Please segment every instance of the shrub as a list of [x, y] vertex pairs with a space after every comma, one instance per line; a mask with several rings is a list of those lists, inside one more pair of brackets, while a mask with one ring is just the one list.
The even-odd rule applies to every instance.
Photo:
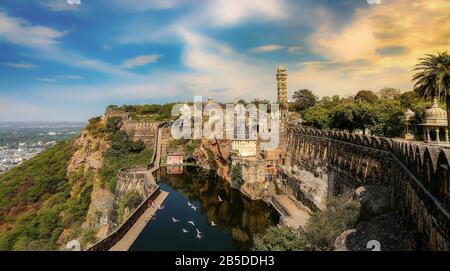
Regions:
[[230, 170], [230, 177], [233, 185], [237, 186], [241, 186], [244, 182], [242, 174], [242, 167], [240, 163], [233, 164]]
[[358, 201], [348, 199], [344, 197], [340, 197], [331, 200], [326, 210], [313, 213], [306, 227], [306, 232], [298, 231], [284, 227], [279, 228], [273, 227], [267, 229], [265, 233], [256, 235], [254, 239], [254, 248], [257, 250], [269, 251], [284, 250], [314, 250], [327, 251], [332, 249], [334, 242], [339, 235], [346, 230], [355, 226], [359, 219], [360, 205]]
[[257, 234], [254, 238], [254, 249], [260, 251], [297, 251], [304, 250], [308, 247], [308, 243], [306, 238], [304, 235], [300, 235], [298, 231], [285, 226], [281, 227], [273, 226], [268, 228], [265, 233], [261, 234]]
[[340, 198], [335, 198], [331, 200], [327, 209], [319, 212], [313, 213], [307, 225], [306, 230], [309, 242], [315, 250], [328, 250], [332, 249], [335, 239], [344, 231], [355, 226], [358, 220], [360, 211], [360, 205], [358, 201], [353, 200], [344, 197]]
[[123, 118], [115, 116], [117, 117], [112, 117], [108, 118], [107, 125], [106, 123], [106, 128], [107, 132], [112, 133], [113, 133], [117, 132], [120, 128], [122, 124], [122, 119]]

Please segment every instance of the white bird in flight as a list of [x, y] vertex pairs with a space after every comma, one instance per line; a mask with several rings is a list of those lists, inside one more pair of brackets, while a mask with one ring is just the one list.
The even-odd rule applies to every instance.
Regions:
[[203, 236], [199, 234], [197, 234], [196, 238], [199, 239], [201, 239]]
[[194, 226], [195, 228], [195, 225], [193, 221], [188, 221], [188, 224], [190, 224]]
[[182, 231], [184, 233], [188, 233], [189, 231], [183, 228]]
[[218, 197], [219, 202], [222, 202], [223, 201], [220, 196], [219, 194]]
[[188, 201], [187, 203], [190, 208], [192, 205], [189, 201]]
[[191, 206], [191, 208], [195, 211], [196, 211], [198, 207], [194, 206]]
[[203, 233], [201, 232], [196, 228], [197, 235], [201, 235]]
[[179, 222], [179, 219], [177, 219], [173, 217], [172, 216], [173, 223], [175, 223]]
[[215, 221], [211, 221], [211, 226], [213, 226], [213, 227], [218, 225], [213, 222]]

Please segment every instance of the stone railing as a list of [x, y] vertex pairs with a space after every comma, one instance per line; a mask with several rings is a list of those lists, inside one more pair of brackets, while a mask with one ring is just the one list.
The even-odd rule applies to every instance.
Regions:
[[420, 143], [416, 143], [381, 137], [353, 134], [335, 131], [326, 131], [299, 126], [290, 126], [287, 130], [285, 163], [289, 166], [298, 166], [311, 171], [318, 167], [327, 168], [332, 180], [329, 186], [336, 188], [343, 184], [354, 188], [366, 184], [380, 184], [388, 186], [392, 192], [392, 202], [401, 212], [404, 223], [410, 231], [407, 235], [406, 241], [410, 248], [450, 250], [450, 215], [449, 211], [450, 203], [450, 150]]

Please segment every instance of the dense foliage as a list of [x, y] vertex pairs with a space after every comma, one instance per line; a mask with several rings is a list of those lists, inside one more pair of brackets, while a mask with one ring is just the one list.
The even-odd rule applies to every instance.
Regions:
[[254, 249], [260, 251], [301, 251], [308, 247], [308, 242], [305, 236], [306, 235], [302, 235], [297, 231], [291, 228], [285, 226], [281, 227], [273, 226], [268, 228], [264, 234], [257, 234], [254, 238]]
[[338, 96], [329, 97], [325, 96], [313, 106], [299, 112], [307, 125], [321, 129], [328, 129], [345, 130], [352, 132], [357, 129], [365, 133], [369, 130], [372, 135], [391, 137], [399, 136], [403, 133], [405, 126], [404, 114], [409, 107], [416, 114], [415, 118], [411, 120], [411, 124], [418, 124], [423, 121], [425, 110], [432, 105], [430, 102], [423, 99], [413, 92], [406, 92], [401, 95], [397, 89], [386, 88], [379, 91], [378, 95], [368, 90], [363, 90], [357, 93], [354, 97], [342, 98]]
[[125, 212], [125, 209], [128, 208], [129, 210], [133, 210], [139, 206], [142, 202], [143, 201], [143, 197], [135, 190], [131, 190], [126, 193], [121, 199], [119, 203], [118, 210], [118, 219], [119, 223], [122, 223], [125, 218], [124, 216]]
[[358, 221], [360, 213], [360, 206], [359, 202], [344, 197], [336, 198], [331, 200], [327, 209], [323, 211], [313, 213], [306, 227], [305, 232], [285, 227], [271, 227], [264, 233], [256, 235], [254, 239], [254, 248], [261, 251], [296, 250], [310, 250], [327, 251], [332, 249], [335, 239], [343, 232], [347, 229], [354, 227]]
[[101, 180], [108, 185], [111, 191], [114, 191], [117, 183], [117, 172], [122, 168], [147, 164], [151, 159], [153, 151], [151, 147], [146, 147], [142, 141], [132, 141], [126, 133], [122, 131], [118, 131], [112, 135], [111, 144], [111, 148], [106, 151], [103, 155], [103, 164], [99, 171]]
[[[57, 248], [57, 241], [63, 230], [69, 226], [80, 225], [84, 221], [91, 198], [92, 184], [92, 174], [83, 174], [83, 170], [68, 179], [66, 169], [74, 150], [71, 140], [60, 143], [18, 166], [0, 176], [0, 250], [48, 250]], [[76, 183], [79, 194], [71, 198], [71, 192]]]
[[132, 105], [126, 105], [119, 107], [111, 104], [108, 108], [113, 110], [122, 112], [129, 113], [132, 119], [144, 121], [156, 121], [173, 120], [176, 118], [171, 115], [171, 111], [173, 107], [176, 103], [168, 103], [164, 104], [154, 104]]

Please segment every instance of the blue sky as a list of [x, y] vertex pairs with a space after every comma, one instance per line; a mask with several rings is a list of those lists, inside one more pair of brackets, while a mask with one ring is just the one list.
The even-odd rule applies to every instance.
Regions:
[[275, 71], [278, 65], [287, 67], [289, 95], [301, 88], [310, 88], [318, 95], [350, 95], [361, 89], [377, 90], [387, 86], [411, 90], [411, 68], [422, 55], [450, 49], [450, 4], [445, 0], [387, 0], [378, 5], [369, 5], [366, 0], [246, 0], [81, 0], [81, 5], [69, 5], [66, 0], [1, 0], [0, 5], [0, 120], [86, 120], [90, 117], [101, 114], [108, 104], [160, 103], [168, 101], [192, 100], [195, 94], [230, 102], [235, 98], [253, 99], [257, 97], [274, 100], [276, 93]]

